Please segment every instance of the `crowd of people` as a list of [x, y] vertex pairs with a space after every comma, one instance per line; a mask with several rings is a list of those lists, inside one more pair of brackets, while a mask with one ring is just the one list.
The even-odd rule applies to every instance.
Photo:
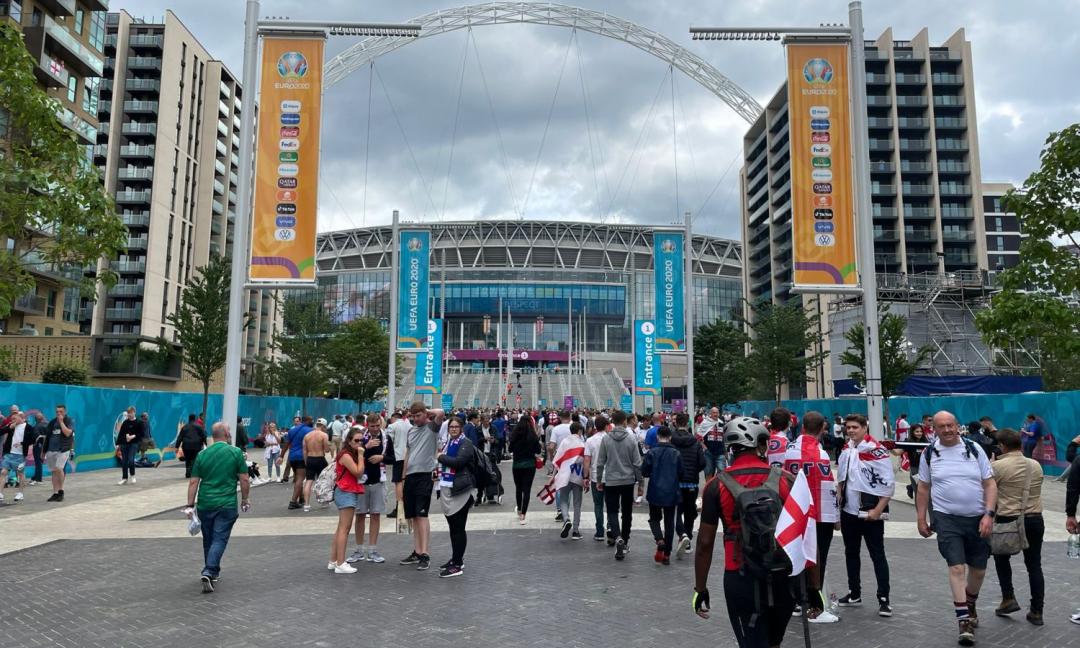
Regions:
[[[385, 563], [378, 549], [381, 517], [402, 515], [412, 533], [412, 551], [398, 563], [422, 571], [431, 569], [431, 511], [434, 497], [449, 530], [449, 556], [437, 569], [443, 579], [464, 575], [469, 512], [478, 504], [502, 502], [501, 464], [509, 463], [514, 478], [514, 516], [525, 526], [533, 495], [554, 504], [561, 539], [582, 540], [582, 499], [593, 498], [593, 540], [606, 543], [617, 562], [629, 557], [634, 507], [647, 506], [653, 560], [663, 566], [694, 551], [694, 612], [709, 618], [708, 580], [718, 530], [723, 534], [725, 603], [740, 647], [777, 646], [791, 618], [804, 616], [808, 624], [836, 623], [843, 608], [863, 606], [861, 566], [863, 544], [873, 565], [878, 615], [892, 617], [890, 570], [885, 529], [898, 475], [907, 471], [906, 494], [913, 501], [919, 535], [935, 538], [945, 566], [961, 645], [973, 645], [978, 624], [978, 601], [991, 555], [1002, 594], [994, 613], [1002, 617], [1021, 611], [1012, 576], [1011, 555], [1023, 554], [1031, 597], [1025, 619], [1042, 626], [1045, 591], [1041, 562], [1043, 537], [1042, 466], [1030, 456], [1046, 428], [1040, 417], [1031, 414], [1022, 429], [997, 428], [989, 417], [963, 425], [945, 410], [910, 424], [905, 413], [875, 436], [865, 416], [792, 412], [779, 407], [763, 418], [706, 410], [692, 422], [686, 413], [637, 415], [621, 411], [551, 411], [509, 410], [444, 412], [419, 402], [402, 411], [314, 419], [298, 415], [288, 427], [269, 422], [251, 439], [238, 419], [235, 435], [222, 421], [214, 424], [208, 437], [201, 416], [190, 415], [172, 443], [189, 479], [188, 515], [201, 526], [205, 558], [201, 579], [203, 591], [213, 592], [237, 511], [236, 489], [241, 488], [240, 510], [249, 507], [249, 488], [261, 462], [247, 460], [261, 449], [267, 480], [293, 484], [288, 509], [309, 512], [321, 477], [329, 482], [338, 517], [326, 567], [335, 574], [355, 574], [357, 562]], [[19, 502], [24, 484], [41, 483], [41, 464], [49, 466], [54, 502], [64, 499], [65, 464], [70, 460], [76, 425], [61, 404], [50, 421], [13, 407], [0, 424], [3, 446], [0, 481], [15, 480]], [[801, 579], [793, 578], [774, 537], [766, 542], [799, 474], [806, 476], [816, 528], [817, 558]], [[122, 484], [135, 483], [136, 457], [147, 451], [148, 422], [131, 407], [114, 428]], [[827, 558], [837, 529], [844, 546], [846, 594], [829, 598], [825, 585]], [[1070, 472], [1065, 505], [1067, 531], [1076, 534], [1079, 469]], [[27, 455], [35, 457], [36, 470], [27, 483], [24, 472]], [[546, 484], [537, 492], [536, 476], [546, 469]], [[356, 547], [349, 553], [349, 534], [355, 535]]]

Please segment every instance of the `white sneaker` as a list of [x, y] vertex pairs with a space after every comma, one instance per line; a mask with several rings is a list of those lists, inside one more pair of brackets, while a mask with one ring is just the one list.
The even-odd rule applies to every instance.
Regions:
[[4, 500], [4, 496], [2, 492], [0, 492], [0, 502], [3, 502]]
[[310, 505], [306, 504], [303, 507], [303, 512], [309, 512], [312, 510], [311, 509]]
[[334, 574], [349, 574], [356, 573], [358, 570], [347, 563], [341, 563], [343, 564], [336, 565], [334, 569]]
[[328, 570], [333, 571], [337, 566], [337, 564], [333, 561], [329, 561], [327, 567]]
[[643, 502], [643, 497], [641, 496], [636, 496], [634, 500], [635, 505], [639, 505]]
[[679, 540], [678, 545], [676, 551], [676, 556], [678, 560], [683, 559], [684, 554], [686, 554], [690, 547], [690, 539], [686, 535], [682, 535]]
[[134, 476], [130, 478], [130, 482], [131, 484], [135, 484], [136, 483], [136, 479]]
[[21, 501], [25, 498], [22, 492], [17, 492], [14, 498], [14, 501], [17, 502]]
[[829, 611], [827, 609], [816, 614], [812, 610], [808, 615], [808, 622], [814, 624], [838, 623], [840, 619]]
[[122, 479], [116, 484], [119, 485], [124, 485], [128, 482], [127, 481], [126, 479]]
[[1078, 611], [1070, 616], [1070, 622], [1074, 623], [1075, 624], [1080, 624], [1080, 611]]

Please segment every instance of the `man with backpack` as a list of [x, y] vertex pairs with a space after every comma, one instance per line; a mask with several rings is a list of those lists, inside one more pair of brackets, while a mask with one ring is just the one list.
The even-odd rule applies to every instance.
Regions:
[[775, 540], [776, 527], [785, 501], [790, 495], [792, 480], [779, 469], [770, 467], [765, 458], [769, 433], [758, 420], [748, 417], [737, 417], [725, 425], [724, 442], [732, 454], [731, 466], [707, 483], [702, 498], [702, 512], [695, 559], [695, 584], [692, 599], [693, 611], [703, 618], [709, 618], [710, 600], [707, 584], [718, 526], [722, 523], [724, 528], [724, 593], [729, 617], [739, 648], [767, 648], [780, 646], [795, 605], [789, 582], [791, 563], [784, 551]]
[[[932, 418], [937, 437], [924, 451], [917, 478], [918, 486], [916, 501], [917, 524], [920, 535], [927, 539], [936, 532], [939, 552], [947, 562], [954, 609], [959, 628], [958, 642], [966, 647], [975, 644], [974, 631], [978, 624], [976, 605], [990, 554], [989, 538], [992, 532], [997, 500], [997, 489], [990, 463], [982, 449], [975, 443], [961, 437], [957, 420], [951, 412], [941, 411]], [[928, 518], [928, 508], [932, 501], [933, 510]]]
[[680, 453], [671, 443], [672, 431], [668, 426], [661, 426], [657, 434], [657, 443], [645, 456], [642, 467], [642, 476], [649, 479], [646, 498], [649, 504], [649, 523], [657, 548], [654, 558], [656, 562], [669, 566], [675, 530], [674, 525], [676, 509], [682, 499], [679, 487], [682, 468]]

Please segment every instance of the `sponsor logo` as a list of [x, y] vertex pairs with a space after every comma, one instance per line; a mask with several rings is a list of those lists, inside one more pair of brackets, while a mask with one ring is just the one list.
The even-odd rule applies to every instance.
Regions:
[[814, 208], [827, 209], [833, 206], [832, 196], [826, 195], [814, 195], [812, 202]]
[[827, 157], [831, 156], [831, 144], [813, 144], [810, 149], [811, 155], [816, 156]]
[[289, 112], [296, 113], [300, 112], [301, 108], [301, 102], [298, 100], [283, 100], [280, 105], [281, 112]]
[[831, 247], [835, 245], [835, 238], [833, 234], [827, 233], [820, 233], [815, 235], [815, 244], [820, 247]]
[[825, 169], [814, 169], [811, 174], [812, 180], [816, 182], [831, 182], [833, 178], [831, 170]]
[[641, 331], [644, 335], [649, 336], [653, 335], [655, 332], [655, 325], [651, 322], [647, 321], [642, 323], [641, 327]]
[[276, 210], [277, 214], [284, 215], [292, 215], [296, 213], [297, 209], [295, 204], [291, 203], [280, 203], [276, 205]]
[[297, 200], [297, 196], [298, 192], [290, 190], [279, 190], [276, 194], [276, 200], [279, 202], [294, 202]]
[[284, 151], [279, 153], [279, 161], [285, 163], [293, 163], [298, 162], [298, 153], [294, 151]]
[[296, 224], [296, 218], [293, 216], [279, 216], [275, 218], [275, 225], [280, 228], [293, 228]]
[[275, 239], [279, 241], [291, 241], [295, 240], [296, 236], [295, 230], [290, 228], [278, 228], [275, 232]]
[[814, 223], [814, 228], [815, 232], [820, 233], [832, 233], [834, 229], [834, 224], [830, 221], [818, 221]]
[[280, 119], [282, 125], [291, 126], [295, 126], [300, 124], [301, 119], [299, 113], [282, 113]]
[[809, 60], [804, 64], [803, 75], [806, 82], [812, 85], [823, 84], [828, 84], [833, 80], [834, 72], [832, 65], [825, 58], [814, 58]]
[[308, 71], [308, 63], [305, 57], [301, 52], [295, 51], [289, 51], [282, 54], [277, 61], [277, 73], [284, 79], [299, 79], [304, 77]]
[[811, 143], [827, 143], [831, 140], [831, 136], [829, 132], [813, 132], [811, 135]]
[[813, 214], [813, 218], [818, 219], [831, 220], [833, 217], [833, 209], [814, 209]]
[[299, 149], [299, 140], [294, 138], [287, 138], [279, 140], [279, 150], [286, 151], [295, 151]]
[[280, 137], [285, 138], [295, 138], [299, 136], [300, 130], [298, 127], [282, 127], [280, 130]]
[[299, 170], [297, 164], [286, 163], [288, 164], [280, 164], [278, 167], [277, 172], [279, 176], [296, 176]]
[[814, 193], [819, 194], [831, 194], [833, 188], [831, 183], [818, 182], [813, 184], [813, 189]]
[[810, 117], [813, 119], [825, 119], [830, 117], [831, 112], [829, 107], [825, 106], [811, 106], [809, 110]]
[[831, 124], [828, 119], [812, 119], [810, 125], [812, 130], [817, 131], [825, 131], [829, 130]]
[[813, 157], [811, 161], [812, 162], [812, 166], [820, 168], [826, 168], [831, 167], [831, 160], [827, 157]]
[[277, 187], [280, 189], [293, 189], [297, 188], [298, 184], [298, 180], [294, 177], [279, 177], [277, 180]]
[[407, 247], [408, 251], [413, 252], [417, 252], [423, 249], [423, 241], [417, 237], [412, 237], [407, 242]]

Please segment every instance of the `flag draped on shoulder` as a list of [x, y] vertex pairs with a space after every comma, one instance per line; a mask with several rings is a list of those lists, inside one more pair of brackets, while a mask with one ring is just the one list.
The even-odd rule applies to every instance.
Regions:
[[836, 496], [836, 481], [830, 458], [815, 436], [803, 434], [788, 446], [784, 461], [784, 471], [794, 476], [802, 473], [806, 475], [809, 489], [813, 497], [817, 521], [829, 523], [837, 522], [839, 518]]
[[816, 514], [813, 499], [805, 473], [800, 471], [788, 497], [784, 502], [784, 506], [777, 523], [775, 535], [777, 542], [787, 555], [792, 565], [792, 576], [800, 574], [805, 569], [817, 563], [817, 547]]
[[872, 436], [868, 435], [855, 446], [849, 441], [842, 452], [838, 462], [838, 479], [842, 482], [850, 481], [852, 488], [859, 492], [871, 494], [880, 497], [893, 497], [895, 488], [895, 480], [890, 451]]
[[571, 434], [562, 441], [557, 449], [553, 462], [554, 472], [554, 490], [560, 489], [571, 483], [579, 485], [583, 484], [582, 466], [584, 454], [584, 443], [578, 435]]

